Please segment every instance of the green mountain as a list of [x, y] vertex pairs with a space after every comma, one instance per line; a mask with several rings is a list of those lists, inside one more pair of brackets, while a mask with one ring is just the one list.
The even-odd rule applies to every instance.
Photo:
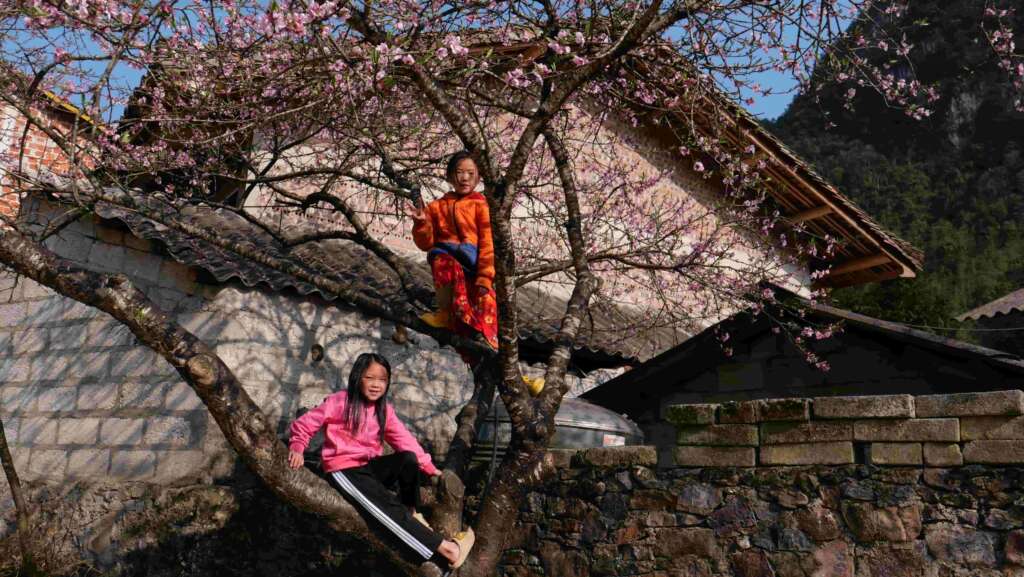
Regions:
[[[837, 305], [888, 320], [931, 326], [957, 326], [954, 316], [1024, 285], [1024, 114], [1014, 109], [1015, 92], [981, 31], [984, 3], [965, 0], [935, 0], [911, 3], [907, 12], [884, 26], [888, 32], [905, 35], [912, 46], [908, 62], [875, 61], [890, 68], [897, 78], [913, 76], [937, 89], [941, 98], [931, 105], [932, 115], [919, 121], [886, 104], [880, 95], [861, 87], [849, 110], [841, 97], [853, 84], [826, 80], [816, 82], [813, 89], [797, 97], [784, 114], [769, 127], [885, 227], [926, 251], [925, 271], [915, 278], [835, 291]], [[1017, 10], [1013, 29], [1024, 32], [1024, 10]], [[861, 20], [851, 30], [870, 28]]]

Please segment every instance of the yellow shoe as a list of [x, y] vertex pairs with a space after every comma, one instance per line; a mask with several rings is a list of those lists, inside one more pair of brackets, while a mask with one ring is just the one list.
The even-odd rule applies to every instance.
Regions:
[[424, 517], [420, 512], [412, 513], [413, 520], [414, 519], [430, 530], [433, 531], [432, 527], [429, 524]]
[[439, 311], [429, 312], [421, 314], [419, 318], [432, 327], [437, 328], [448, 328], [450, 324], [450, 313], [445, 310], [437, 310]]
[[453, 540], [459, 547], [459, 555], [457, 561], [450, 566], [454, 570], [460, 568], [464, 563], [475, 542], [475, 535], [472, 528], [468, 528], [464, 531], [456, 534]]
[[531, 395], [534, 397], [538, 396], [545, 386], [545, 380], [539, 376], [535, 378], [531, 377], [523, 376], [523, 380], [526, 384]]

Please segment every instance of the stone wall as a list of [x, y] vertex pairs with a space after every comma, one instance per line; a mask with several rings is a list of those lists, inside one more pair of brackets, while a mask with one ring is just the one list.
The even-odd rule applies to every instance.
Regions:
[[521, 500], [520, 515], [503, 558], [502, 577], [597, 577], [601, 576], [694, 577], [1004, 577], [1024, 575], [1024, 471], [1020, 467], [1004, 468], [976, 465], [953, 468], [883, 467], [868, 464], [735, 468], [655, 468], [656, 456], [652, 447], [593, 449], [571, 456], [565, 454], [557, 479]]
[[666, 442], [659, 446], [662, 463], [688, 467], [758, 467], [804, 465], [844, 465], [862, 463], [877, 465], [947, 467], [969, 464], [1024, 464], [1024, 392], [1015, 390], [939, 395], [894, 395], [773, 399], [708, 404], [668, 405], [664, 416], [674, 436], [661, 435]]

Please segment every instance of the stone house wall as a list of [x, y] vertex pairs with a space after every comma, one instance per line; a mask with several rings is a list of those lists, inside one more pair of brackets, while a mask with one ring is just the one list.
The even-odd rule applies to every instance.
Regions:
[[673, 405], [666, 410], [666, 420], [676, 433], [671, 442], [658, 447], [662, 462], [685, 467], [759, 467], [805, 465], [847, 465], [859, 463], [878, 465], [949, 467], [979, 464], [992, 465], [1024, 465], [1024, 390], [1000, 391], [938, 395], [895, 395], [775, 399], [709, 404]]
[[655, 468], [655, 452], [649, 447], [592, 449], [575, 455], [561, 455], [562, 465], [555, 479], [521, 499], [519, 516], [502, 559], [501, 577], [1014, 577], [1024, 574], [1024, 516], [1019, 505], [1024, 496], [1024, 470], [1018, 465], [1003, 467], [984, 465], [957, 468], [860, 464], [756, 467]]

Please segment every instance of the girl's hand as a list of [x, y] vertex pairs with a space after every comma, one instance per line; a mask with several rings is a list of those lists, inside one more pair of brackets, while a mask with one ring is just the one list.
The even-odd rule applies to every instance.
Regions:
[[295, 451], [290, 451], [288, 458], [288, 464], [290, 468], [295, 469], [302, 467], [304, 464], [304, 458], [303, 454]]
[[420, 222], [426, 220], [427, 216], [425, 209], [422, 207], [415, 207], [410, 213], [410, 215], [414, 221]]
[[442, 475], [442, 471], [440, 470], [436, 470], [431, 476], [435, 477], [439, 477]]

